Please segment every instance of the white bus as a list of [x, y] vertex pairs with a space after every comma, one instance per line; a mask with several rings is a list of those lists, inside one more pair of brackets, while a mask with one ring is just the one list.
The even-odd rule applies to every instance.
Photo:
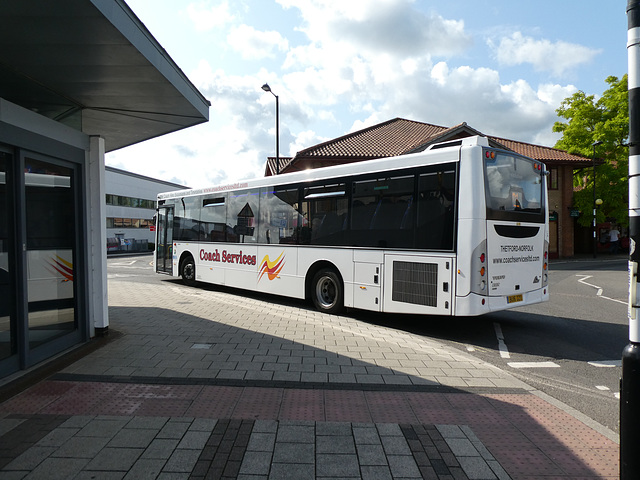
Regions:
[[545, 165], [509, 151], [491, 148], [486, 138], [477, 136], [433, 145], [425, 152], [316, 169], [209, 188], [168, 192], [158, 195], [157, 233], [155, 266], [157, 272], [181, 277], [186, 284], [209, 283], [311, 300], [319, 311], [334, 313], [345, 307], [384, 312], [468, 316], [548, 301], [547, 257], [548, 253], [548, 213]]

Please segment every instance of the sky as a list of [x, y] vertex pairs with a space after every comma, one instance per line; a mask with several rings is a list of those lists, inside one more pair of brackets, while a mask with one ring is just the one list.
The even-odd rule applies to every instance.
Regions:
[[552, 147], [560, 137], [551, 131], [561, 102], [579, 90], [597, 97], [607, 89], [607, 76], [622, 77], [627, 71], [627, 35], [626, 0], [617, 0], [299, 0], [126, 0], [128, 5], [200, 92], [210, 101], [209, 122], [106, 154], [106, 165], [195, 188], [228, 183], [264, 176], [267, 156], [275, 156], [276, 121], [275, 96], [260, 89], [265, 82], [279, 98], [280, 156], [292, 156], [303, 149], [397, 117], [449, 127], [465, 122], [485, 134]]

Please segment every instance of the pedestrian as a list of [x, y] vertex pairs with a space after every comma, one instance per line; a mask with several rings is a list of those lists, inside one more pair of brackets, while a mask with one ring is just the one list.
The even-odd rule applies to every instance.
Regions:
[[609, 233], [610, 247], [610, 253], [615, 254], [617, 254], [619, 250], [619, 235], [620, 233], [616, 226], [613, 226]]

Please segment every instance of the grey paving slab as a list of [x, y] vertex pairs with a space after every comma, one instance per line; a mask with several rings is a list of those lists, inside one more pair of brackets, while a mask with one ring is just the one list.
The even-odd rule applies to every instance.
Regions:
[[361, 444], [357, 446], [357, 453], [360, 466], [384, 466], [388, 465], [384, 449], [381, 445], [369, 444]]
[[316, 458], [316, 474], [318, 478], [327, 477], [350, 478], [357, 478], [359, 475], [359, 469], [360, 469], [357, 455], [353, 454], [318, 454]]
[[145, 450], [142, 454], [140, 458], [157, 459], [162, 459], [166, 461], [171, 455], [176, 448], [179, 442], [179, 439], [155, 438], [151, 443]]
[[169, 458], [163, 468], [163, 472], [184, 473], [190, 473], [193, 469], [197, 461], [200, 454], [200, 450], [180, 449], [176, 449]]
[[333, 453], [340, 454], [352, 454], [356, 453], [355, 444], [352, 435], [334, 435], [330, 436], [320, 436], [316, 437], [316, 446], [318, 454], [329, 454]]
[[313, 444], [315, 441], [315, 429], [314, 425], [301, 425], [284, 423], [279, 426], [275, 443], [306, 443]]
[[[267, 478], [270, 480], [312, 480], [317, 479], [315, 466], [310, 464], [299, 464], [295, 465], [274, 463], [270, 470], [270, 472]], [[251, 479], [256, 478], [252, 476]]]
[[391, 473], [394, 478], [421, 479], [422, 476], [413, 456], [409, 455], [387, 455], [387, 459]]
[[106, 471], [128, 471], [142, 454], [144, 450], [140, 448], [115, 448], [107, 447], [100, 450], [97, 455], [90, 460], [86, 467], [87, 470]]
[[60, 480], [74, 478], [87, 464], [88, 460], [84, 459], [70, 458], [47, 458], [32, 471], [28, 476], [29, 479], [39, 480], [40, 479]]
[[102, 437], [74, 437], [69, 439], [59, 446], [50, 456], [54, 457], [83, 458], [92, 459], [109, 443], [109, 439]]
[[275, 433], [266, 433], [258, 432], [254, 430], [250, 437], [249, 443], [247, 449], [249, 451], [255, 451], [270, 452], [274, 450], [276, 435]]
[[30, 471], [36, 468], [56, 450], [56, 447], [47, 446], [47, 447], [34, 446], [27, 450], [12, 461], [6, 466], [4, 470], [14, 471], [18, 470], [23, 471]]
[[490, 480], [498, 478], [486, 461], [479, 457], [459, 457], [458, 460], [467, 477], [471, 480]]
[[140, 458], [136, 462], [124, 477], [127, 480], [154, 480], [159, 476], [166, 461], [164, 460], [158, 459]]
[[303, 464], [313, 464], [315, 460], [315, 448], [313, 443], [286, 443], [277, 441], [275, 444], [272, 461], [275, 463], [287, 463], [292, 465]]
[[270, 471], [272, 452], [248, 451], [244, 456], [240, 470], [240, 474], [249, 475], [263, 475], [268, 476]]
[[155, 438], [159, 430], [151, 429], [124, 428], [116, 433], [108, 443], [108, 447], [121, 448], [147, 448]]

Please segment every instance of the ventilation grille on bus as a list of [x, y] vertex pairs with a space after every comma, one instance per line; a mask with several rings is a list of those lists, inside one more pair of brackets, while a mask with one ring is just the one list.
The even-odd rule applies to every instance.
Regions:
[[398, 261], [393, 261], [393, 276], [392, 299], [394, 301], [415, 304], [437, 307], [437, 288], [438, 264], [417, 263]]

